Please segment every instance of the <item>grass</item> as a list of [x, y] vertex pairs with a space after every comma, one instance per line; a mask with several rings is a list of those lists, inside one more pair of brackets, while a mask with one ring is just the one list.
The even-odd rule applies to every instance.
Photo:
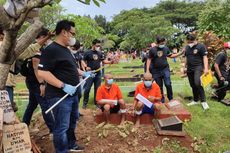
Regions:
[[[192, 114], [192, 121], [186, 122], [184, 127], [186, 131], [190, 136], [196, 140], [202, 140], [203, 143], [198, 144], [198, 150], [202, 153], [222, 153], [230, 149], [230, 108], [222, 104], [209, 99], [210, 95], [210, 90], [206, 90], [206, 94], [208, 103], [211, 108], [207, 111], [205, 113], [200, 105], [188, 107], [186, 106]], [[122, 69], [122, 67], [127, 66], [138, 66], [142, 64], [140, 60], [136, 60], [128, 63], [120, 63], [116, 65], [111, 65], [110, 67], [106, 68], [106, 72], [112, 72], [113, 75], [116, 76], [126, 75], [131, 77], [135, 74], [139, 74], [143, 73], [143, 69], [134, 69], [134, 72], [130, 72], [131, 69]], [[188, 96], [192, 96], [191, 89], [187, 80], [187, 78], [181, 79], [179, 75], [171, 75], [173, 90], [174, 98], [177, 98], [179, 93]], [[116, 82], [120, 86], [125, 100], [129, 102], [133, 102], [133, 98], [127, 97], [129, 91], [135, 90], [135, 84], [132, 82]], [[18, 114], [20, 116], [22, 116], [22, 111], [24, 114], [24, 110], [27, 103], [20, 101], [20, 97], [16, 98], [20, 110]], [[173, 142], [168, 145], [178, 151], [175, 152], [186, 152], [186, 148], [182, 148], [174, 142]], [[173, 70], [178, 72], [180, 70], [180, 66], [179, 62], [173, 64], [172, 60], [169, 60], [170, 66]], [[90, 108], [94, 108], [93, 103], [93, 87], [90, 94], [90, 99], [89, 104]], [[16, 90], [25, 90], [25, 84], [21, 82], [17, 84]], [[156, 148], [156, 152], [165, 152], [163, 147]], [[190, 101], [184, 100], [181, 101], [185, 104]]]

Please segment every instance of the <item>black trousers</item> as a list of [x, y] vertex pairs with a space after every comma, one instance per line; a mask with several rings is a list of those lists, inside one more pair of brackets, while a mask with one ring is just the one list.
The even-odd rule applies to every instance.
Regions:
[[167, 96], [169, 100], [169, 101], [173, 99], [173, 92], [171, 82], [170, 74], [170, 70], [167, 66], [167, 68], [165, 68], [159, 71], [155, 71], [155, 73], [153, 69], [152, 73], [153, 77], [156, 82], [160, 88], [161, 90], [162, 98], [162, 102], [165, 102], [164, 95], [163, 87], [163, 83], [164, 83], [167, 91]]
[[97, 90], [101, 84], [101, 74], [99, 71], [99, 74], [98, 72], [94, 78], [89, 77], [91, 78], [87, 79], [85, 84], [84, 85], [84, 93], [83, 106], [87, 106], [89, 100], [89, 96], [92, 85], [94, 84], [94, 104], [97, 105], [96, 102], [96, 96]]
[[[214, 74], [218, 82], [218, 90], [217, 88], [216, 93], [218, 97], [218, 101], [219, 101], [223, 100], [226, 95], [227, 89], [228, 91], [230, 86], [228, 84], [227, 87], [224, 83], [224, 81], [221, 81], [218, 76], [216, 72], [215, 74]], [[229, 81], [229, 76], [224, 76], [223, 74], [223, 78], [224, 77], [226, 81]]]
[[201, 102], [205, 102], [206, 101], [205, 92], [202, 86], [201, 85], [200, 76], [201, 78], [202, 72], [202, 71], [198, 69], [198, 70], [191, 71], [187, 73], [187, 74], [191, 88], [192, 88], [193, 96], [193, 100], [197, 102], [198, 102], [200, 98]]

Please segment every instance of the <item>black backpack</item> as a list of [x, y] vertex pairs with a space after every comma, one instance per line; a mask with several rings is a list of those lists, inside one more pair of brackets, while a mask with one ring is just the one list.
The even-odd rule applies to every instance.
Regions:
[[28, 77], [29, 69], [29, 63], [33, 61], [30, 60], [33, 58], [28, 58], [24, 60], [19, 59], [21, 60], [16, 60], [14, 68], [14, 71], [11, 71], [10, 69], [10, 73], [16, 75], [20, 73], [22, 75], [26, 77], [27, 75]]

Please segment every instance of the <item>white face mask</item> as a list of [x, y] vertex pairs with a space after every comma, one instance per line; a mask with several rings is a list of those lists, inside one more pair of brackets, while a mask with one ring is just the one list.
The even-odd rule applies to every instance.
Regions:
[[100, 51], [100, 47], [96, 47], [95, 49], [96, 51]]
[[150, 88], [152, 85], [152, 81], [144, 81], [145, 86], [148, 88]]
[[73, 37], [71, 37], [69, 41], [69, 46], [74, 46], [76, 42], [76, 39]]
[[191, 49], [195, 44], [196, 43], [192, 43], [188, 44]]
[[72, 54], [76, 54], [77, 52], [77, 50], [71, 50]]

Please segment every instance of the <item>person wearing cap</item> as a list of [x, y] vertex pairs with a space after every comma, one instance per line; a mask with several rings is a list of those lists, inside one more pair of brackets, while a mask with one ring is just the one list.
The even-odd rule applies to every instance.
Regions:
[[214, 76], [215, 76], [218, 82], [218, 88], [215, 92], [216, 97], [217, 95], [218, 101], [219, 101], [223, 100], [226, 95], [226, 91], [230, 88], [229, 87], [228, 83], [230, 79], [229, 76], [229, 67], [230, 49], [230, 42], [226, 43], [224, 43], [224, 50], [217, 54], [213, 68], [214, 72]]
[[101, 75], [102, 75], [100, 70], [101, 66], [101, 63], [106, 64], [113, 64], [114, 62], [113, 60], [109, 61], [104, 57], [101, 51], [101, 41], [97, 39], [94, 39], [92, 43], [92, 48], [88, 51], [85, 52], [84, 55], [83, 59], [87, 65], [86, 70], [87, 71], [96, 71], [95, 75], [96, 74], [94, 78], [90, 78], [87, 80], [86, 81], [84, 85], [84, 95], [82, 108], [85, 109], [86, 109], [89, 101], [89, 96], [91, 88], [93, 85], [94, 83], [94, 103], [96, 106], [96, 95], [98, 87], [101, 85]]
[[121, 123], [123, 123], [125, 119], [126, 107], [120, 88], [114, 83], [113, 82], [113, 77], [110, 73], [104, 75], [104, 79], [105, 83], [98, 88], [96, 96], [96, 101], [98, 105], [99, 105], [101, 109], [105, 114], [106, 118], [106, 122], [108, 122], [110, 112], [111, 113], [116, 113], [120, 112], [122, 114], [122, 118]]
[[187, 45], [185, 48], [186, 66], [184, 67], [187, 67], [187, 74], [190, 85], [192, 89], [193, 95], [193, 101], [186, 105], [190, 106], [194, 105], [199, 104], [198, 102], [200, 99], [203, 109], [205, 110], [209, 109], [208, 103], [206, 102], [206, 98], [204, 88], [202, 87], [200, 78], [202, 75], [203, 74], [207, 75], [208, 73], [208, 58], [207, 56], [208, 52], [204, 44], [198, 43], [194, 34], [188, 34], [186, 40], [187, 38]]
[[[161, 103], [161, 99], [162, 97], [160, 88], [156, 82], [154, 80], [153, 82], [152, 74], [150, 73], [145, 73], [143, 76], [143, 82], [137, 85], [135, 92], [134, 105], [133, 103], [134, 109], [134, 113], [137, 117], [136, 123], [135, 126], [138, 127], [140, 123], [140, 115], [145, 114], [154, 114], [154, 110], [159, 108], [159, 107]], [[152, 107], [150, 108], [136, 98], [138, 94], [140, 94], [151, 102], [153, 103]]]
[[[162, 98], [162, 102], [164, 102], [163, 82], [164, 82], [167, 92], [167, 98], [168, 96], [169, 101], [173, 99], [173, 93], [172, 88], [170, 75], [170, 71], [169, 64], [168, 65], [167, 57], [170, 58], [174, 58], [179, 56], [183, 54], [183, 52], [175, 53], [177, 54], [172, 54], [170, 50], [166, 45], [166, 39], [162, 37], [158, 36], [156, 39], [156, 45], [150, 49], [148, 58], [146, 66], [146, 72], [148, 73], [152, 72], [151, 73], [154, 79], [159, 86], [161, 90]], [[151, 70], [150, 68], [151, 66]]]

